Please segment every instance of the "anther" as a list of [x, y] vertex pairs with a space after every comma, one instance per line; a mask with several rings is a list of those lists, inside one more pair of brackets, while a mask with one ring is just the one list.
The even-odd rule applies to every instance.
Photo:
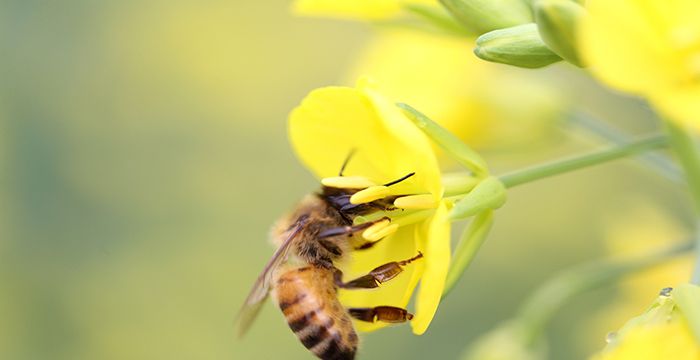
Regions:
[[350, 204], [362, 204], [371, 202], [375, 200], [381, 199], [389, 195], [389, 187], [382, 185], [377, 186], [371, 186], [357, 192], [350, 197]]
[[419, 195], [412, 195], [400, 197], [395, 200], [393, 204], [398, 208], [407, 209], [430, 209], [438, 207], [438, 203], [432, 194], [421, 194]]
[[366, 240], [371, 241], [377, 241], [394, 233], [398, 230], [399, 226], [398, 224], [390, 224], [388, 220], [384, 220], [380, 222], [373, 225], [369, 228], [363, 232], [363, 236]]
[[343, 189], [364, 189], [376, 185], [372, 181], [364, 177], [358, 176], [339, 176], [337, 177], [330, 177], [321, 179], [321, 184], [328, 187]]

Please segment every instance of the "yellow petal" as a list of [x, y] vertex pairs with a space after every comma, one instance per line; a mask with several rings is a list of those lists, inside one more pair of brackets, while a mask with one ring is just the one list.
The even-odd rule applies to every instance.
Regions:
[[652, 360], [663, 359], [686, 360], [695, 360], [700, 359], [700, 347], [695, 341], [687, 325], [682, 319], [678, 319], [669, 323], [650, 326], [639, 326], [632, 329], [624, 336], [619, 345], [592, 359], [593, 360]]
[[[340, 268], [344, 274], [344, 282], [365, 275], [375, 268], [389, 262], [394, 261], [406, 260], [419, 254], [414, 242], [418, 225], [400, 227], [396, 233], [382, 240], [372, 247], [366, 250], [353, 252], [349, 261], [345, 264], [340, 264]], [[423, 272], [423, 259], [412, 262], [404, 267], [404, 271], [395, 278], [381, 285], [375, 289], [339, 289], [339, 298], [346, 307], [370, 307], [387, 305], [405, 308], [407, 305], [419, 279]], [[356, 321], [355, 325], [359, 331], [372, 331], [387, 326], [387, 323], [371, 323]]]
[[297, 0], [293, 3], [292, 10], [299, 15], [320, 16], [361, 20], [375, 20], [391, 18], [399, 15], [403, 3], [414, 3], [435, 4], [436, 0], [413, 0], [409, 1], [403, 0]]
[[418, 192], [429, 192], [439, 199], [442, 193], [439, 168], [429, 141], [422, 132], [413, 125], [394, 104], [366, 85], [359, 88], [333, 87], [322, 88], [311, 92], [291, 114], [289, 122], [289, 134], [292, 145], [298, 156], [306, 166], [319, 178], [336, 176], [346, 157], [354, 150], [354, 154], [343, 173], [349, 176], [363, 176], [378, 184], [384, 183], [398, 179], [412, 172], [417, 173], [410, 178], [391, 187], [393, 192], [413, 193]]
[[683, 77], [682, 70], [677, 65], [677, 57], [671, 44], [665, 36], [668, 29], [664, 17], [667, 0], [652, 0], [643, 2], [623, 0], [591, 0], [586, 3], [589, 14], [582, 23], [581, 40], [581, 51], [595, 74], [610, 85], [623, 90], [642, 94], [657, 88], [664, 88]]
[[700, 83], [692, 87], [685, 87], [676, 89], [655, 95], [652, 99], [652, 103], [664, 113], [669, 119], [685, 125], [693, 129], [696, 133], [700, 133]]
[[437, 209], [433, 217], [428, 220], [427, 227], [428, 226], [427, 236], [421, 240], [424, 242], [424, 250], [425, 268], [416, 300], [416, 313], [411, 323], [414, 333], [419, 335], [424, 333], [427, 329], [434, 316], [440, 301], [449, 267], [450, 261], [450, 223], [448, 219], [448, 212], [447, 205], [444, 201]]
[[309, 15], [333, 17], [357, 19], [377, 19], [388, 18], [397, 15], [400, 10], [399, 2], [396, 0], [298, 0], [293, 3], [293, 12], [302, 15]]

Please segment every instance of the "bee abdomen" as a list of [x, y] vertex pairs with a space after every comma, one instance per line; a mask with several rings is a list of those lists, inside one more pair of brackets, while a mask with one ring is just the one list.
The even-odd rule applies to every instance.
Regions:
[[[343, 340], [341, 333], [336, 327], [335, 321], [331, 318], [323, 316], [318, 308], [309, 312], [297, 319], [288, 319], [289, 326], [300, 340], [303, 345], [321, 359], [326, 360], [349, 360], [354, 359], [356, 348], [355, 344], [346, 344]], [[323, 318], [325, 321], [318, 321]]]
[[349, 316], [336, 297], [332, 273], [324, 269], [311, 266], [289, 271], [281, 275], [276, 282], [276, 300], [286, 319], [290, 328], [306, 348], [322, 360], [350, 360], [354, 359], [357, 347], [358, 339]]

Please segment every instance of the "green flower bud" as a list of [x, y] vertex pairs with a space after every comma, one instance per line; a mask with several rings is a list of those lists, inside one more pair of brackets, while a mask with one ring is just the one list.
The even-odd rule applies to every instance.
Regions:
[[577, 3], [571, 0], [538, 0], [534, 6], [536, 21], [540, 35], [548, 47], [561, 57], [573, 64], [579, 66], [584, 66], [577, 51], [577, 28], [580, 20], [585, 13], [585, 9]]
[[536, 23], [532, 23], [503, 29], [492, 31], [481, 36], [477, 39], [474, 53], [481, 59], [488, 61], [506, 64], [527, 68], [539, 68], [559, 61], [562, 59], [547, 47], [539, 35]]
[[440, 0], [443, 5], [451, 12], [453, 16], [461, 22], [464, 26], [478, 34], [501, 28], [532, 22], [533, 18], [529, 6], [521, 0]]
[[456, 203], [450, 214], [450, 219], [455, 220], [464, 219], [486, 210], [490, 210], [499, 208], [506, 202], [506, 189], [502, 182], [496, 177], [491, 176], [486, 178], [482, 181], [460, 201]]

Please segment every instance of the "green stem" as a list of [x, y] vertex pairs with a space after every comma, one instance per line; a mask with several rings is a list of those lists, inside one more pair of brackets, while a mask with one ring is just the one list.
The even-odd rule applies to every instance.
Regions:
[[623, 145], [604, 150], [560, 160], [524, 169], [508, 174], [503, 175], [499, 178], [507, 188], [531, 182], [545, 178], [600, 164], [666, 146], [668, 141], [665, 136], [658, 135], [639, 140]]
[[655, 252], [647, 256], [633, 259], [610, 259], [588, 263], [575, 267], [563, 272], [549, 280], [536, 290], [525, 302], [519, 312], [518, 318], [528, 331], [525, 338], [529, 344], [535, 343], [542, 334], [548, 323], [557, 311], [563, 307], [568, 301], [578, 295], [610, 283], [624, 276], [656, 265], [679, 255], [692, 249], [695, 244], [691, 241], [687, 241], [659, 252]]
[[[700, 215], [700, 154], [692, 136], [683, 128], [672, 121], [666, 121], [670, 144], [676, 155], [685, 173], [689, 189], [698, 215]], [[692, 275], [691, 282], [695, 284], [700, 284], [700, 229], [696, 237], [696, 241], [698, 245], [695, 268]]]
[[669, 142], [686, 174], [688, 184], [697, 210], [700, 212], [700, 154], [694, 141], [690, 134], [681, 127], [675, 124], [671, 121], [667, 121], [667, 130], [669, 137]]
[[[587, 113], [580, 111], [570, 113], [567, 117], [568, 123], [566, 124], [576, 128], [571, 130], [582, 130], [589, 134], [616, 145], [622, 145], [630, 142], [630, 136], [610, 124]], [[681, 170], [675, 162], [667, 156], [657, 153], [645, 153], [638, 158], [651, 169], [656, 171], [657, 174], [675, 182], [685, 182], [684, 177]]]

